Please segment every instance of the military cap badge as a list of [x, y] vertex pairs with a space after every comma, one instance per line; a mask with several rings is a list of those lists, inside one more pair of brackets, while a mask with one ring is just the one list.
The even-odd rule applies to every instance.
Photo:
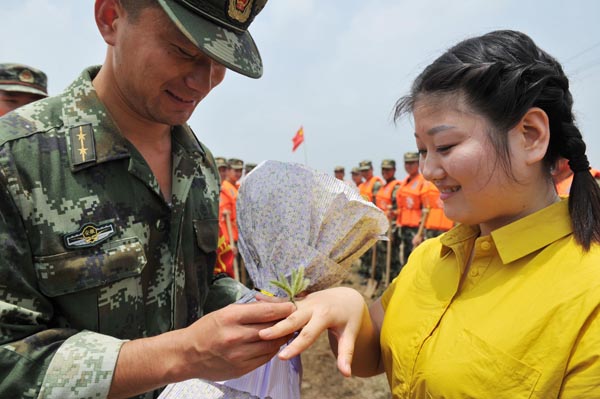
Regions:
[[253, 0], [229, 0], [228, 12], [228, 16], [233, 19], [241, 23], [245, 23], [251, 15]]
[[19, 80], [25, 83], [29, 83], [30, 84], [34, 83], [35, 80], [33, 75], [31, 71], [27, 69], [23, 69], [18, 76]]

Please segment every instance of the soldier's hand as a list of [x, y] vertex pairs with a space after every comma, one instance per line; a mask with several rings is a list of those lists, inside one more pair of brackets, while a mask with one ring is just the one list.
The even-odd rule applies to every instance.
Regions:
[[185, 357], [186, 368], [193, 374], [190, 378], [194, 377], [215, 380], [221, 380], [239, 377], [260, 366], [269, 360], [279, 351], [280, 347], [290, 339], [292, 335], [286, 335], [273, 339], [260, 339], [258, 332], [263, 329], [271, 327], [277, 322], [287, 317], [295, 310], [295, 306], [289, 302], [282, 303], [266, 303], [234, 304], [206, 315], [190, 326], [182, 331], [182, 341], [185, 348], [182, 352]]

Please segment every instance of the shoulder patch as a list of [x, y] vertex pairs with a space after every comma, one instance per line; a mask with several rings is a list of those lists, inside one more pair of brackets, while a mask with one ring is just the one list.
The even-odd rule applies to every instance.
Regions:
[[76, 166], [90, 162], [96, 161], [95, 143], [93, 130], [91, 123], [70, 128], [69, 132], [71, 145], [71, 154], [73, 165]]
[[106, 240], [116, 234], [114, 223], [108, 223], [101, 225], [96, 225], [92, 223], [89, 223], [82, 226], [78, 231], [64, 235], [64, 244], [67, 249], [73, 249], [84, 248], [94, 246]]

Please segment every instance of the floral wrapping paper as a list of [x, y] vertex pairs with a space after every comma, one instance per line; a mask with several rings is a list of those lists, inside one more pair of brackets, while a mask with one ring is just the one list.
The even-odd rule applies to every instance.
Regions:
[[312, 281], [307, 291], [315, 291], [329, 287], [343, 279], [349, 273], [351, 264], [378, 240], [384, 240], [389, 223], [383, 212], [370, 202], [364, 200], [356, 189], [334, 177], [299, 164], [274, 161], [264, 161], [242, 180], [237, 201], [237, 218], [240, 235], [238, 245], [246, 267], [256, 287], [273, 293], [279, 296], [285, 296], [281, 290], [270, 283], [280, 273], [289, 276], [293, 268], [305, 267], [305, 275]]

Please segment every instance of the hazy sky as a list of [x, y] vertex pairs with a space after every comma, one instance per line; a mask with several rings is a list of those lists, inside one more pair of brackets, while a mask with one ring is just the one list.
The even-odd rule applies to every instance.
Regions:
[[[189, 122], [198, 136], [217, 156], [238, 157], [249, 162], [259, 162], [266, 159], [307, 163], [314, 168], [329, 172], [338, 164], [351, 168], [364, 159], [372, 160], [378, 172], [382, 158], [393, 158], [400, 161], [404, 152], [414, 150], [413, 128], [409, 120], [397, 125], [392, 124], [391, 113], [395, 101], [407, 91], [416, 75], [447, 48], [465, 38], [497, 29], [516, 29], [527, 33], [544, 49], [561, 61], [570, 79], [578, 122], [588, 146], [588, 155], [593, 166], [600, 166], [600, 1], [518, 0], [411, 1], [394, 0], [271, 0], [250, 28], [263, 57], [265, 76], [256, 81], [230, 71], [224, 82], [202, 102]], [[103, 63], [105, 46], [95, 26], [92, 0], [2, 0], [0, 59], [4, 62], [23, 62], [44, 70], [49, 75], [49, 90], [52, 95], [60, 92], [88, 65]], [[300, 125], [304, 126], [306, 142], [292, 154], [292, 138]], [[400, 165], [397, 178], [405, 174]]]

